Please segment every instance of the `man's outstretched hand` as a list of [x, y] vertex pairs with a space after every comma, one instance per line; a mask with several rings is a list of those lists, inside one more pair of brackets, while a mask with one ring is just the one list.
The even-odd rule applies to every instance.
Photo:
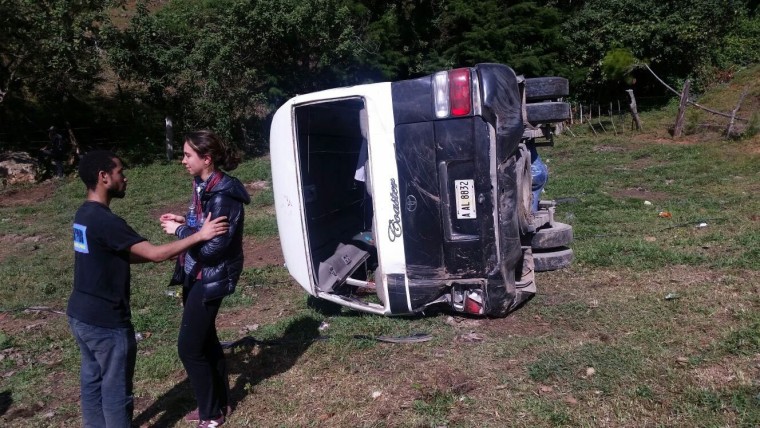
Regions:
[[221, 216], [211, 220], [211, 213], [208, 213], [203, 225], [197, 233], [205, 240], [209, 240], [215, 237], [226, 233], [229, 229], [229, 224], [226, 216]]

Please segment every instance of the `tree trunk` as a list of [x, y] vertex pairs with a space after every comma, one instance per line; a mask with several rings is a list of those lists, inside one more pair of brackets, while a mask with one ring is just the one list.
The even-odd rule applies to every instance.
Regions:
[[642, 130], [640, 119], [638, 114], [636, 101], [633, 92], [634, 91], [630, 89], [626, 90], [631, 100], [631, 102], [629, 106], [631, 110], [632, 116], [632, 128], [638, 131]]

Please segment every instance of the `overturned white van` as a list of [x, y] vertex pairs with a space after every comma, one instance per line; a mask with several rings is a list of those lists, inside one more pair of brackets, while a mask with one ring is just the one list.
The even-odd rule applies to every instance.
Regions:
[[553, 77], [524, 79], [502, 64], [480, 64], [473, 67], [444, 71], [412, 80], [345, 87], [296, 96], [284, 104], [272, 118], [270, 148], [277, 221], [284, 258], [290, 274], [312, 297], [362, 311], [386, 315], [401, 315], [421, 312], [432, 305], [447, 305], [451, 310], [477, 315], [504, 316], [528, 301], [536, 292], [534, 271], [563, 268], [572, 261], [572, 227], [553, 220], [554, 203], [537, 200], [547, 173], [534, 147], [551, 144], [557, 125], [570, 117], [570, 106], [561, 99], [568, 95], [567, 79]]

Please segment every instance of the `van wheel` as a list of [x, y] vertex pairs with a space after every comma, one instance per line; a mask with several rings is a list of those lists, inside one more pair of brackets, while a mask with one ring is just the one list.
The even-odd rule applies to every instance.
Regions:
[[537, 230], [531, 241], [531, 248], [538, 250], [543, 250], [560, 247], [566, 247], [572, 242], [573, 236], [572, 227], [568, 224], [557, 222], [553, 222], [550, 227], [548, 227]]
[[533, 252], [534, 262], [536, 272], [542, 272], [560, 269], [569, 266], [573, 259], [573, 250], [568, 248], [560, 248], [555, 251], [547, 252]]
[[524, 144], [521, 144], [516, 164], [517, 186], [517, 213], [519, 226], [521, 234], [526, 234], [533, 231], [532, 226], [532, 177], [531, 170], [530, 153]]
[[527, 121], [532, 124], [562, 122], [571, 118], [570, 104], [562, 102], [540, 102], [538, 103], [534, 103], [526, 104], [526, 111]]
[[525, 79], [525, 91], [526, 101], [539, 101], [562, 98], [569, 95], [569, 84], [567, 78], [557, 77], [539, 77], [537, 78], [529, 78]]
[[340, 314], [342, 309], [340, 305], [333, 302], [317, 298], [317, 297], [309, 295], [307, 299], [307, 307], [313, 310], [322, 315], [327, 316], [334, 316]]

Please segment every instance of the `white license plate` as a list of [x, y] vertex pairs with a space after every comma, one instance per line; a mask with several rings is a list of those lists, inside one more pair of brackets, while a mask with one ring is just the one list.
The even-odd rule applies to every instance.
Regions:
[[457, 219], [476, 219], [475, 193], [474, 190], [474, 180], [455, 180], [454, 183], [457, 212]]

